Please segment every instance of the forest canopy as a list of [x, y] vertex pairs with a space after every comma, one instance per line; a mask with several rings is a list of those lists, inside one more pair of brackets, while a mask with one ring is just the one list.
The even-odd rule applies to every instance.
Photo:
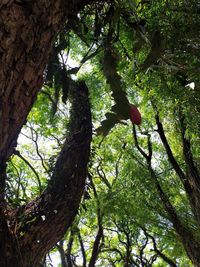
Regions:
[[[37, 88], [26, 112], [27, 118], [14, 134], [8, 131], [11, 141], [19, 134], [17, 145], [12, 143], [12, 151], [2, 145], [1, 155], [8, 150], [0, 159], [1, 167], [1, 200], [2, 206], [1, 217], [6, 219], [8, 231], [14, 236], [15, 252], [20, 266], [58, 266], [65, 267], [80, 266], [84, 267], [105, 266], [121, 267], [200, 266], [200, 79], [199, 75], [200, 67], [200, 2], [196, 0], [187, 1], [157, 0], [113, 0], [109, 1], [81, 1], [74, 1], [74, 9], [62, 18], [62, 29], [56, 28], [51, 44], [47, 43], [48, 28], [42, 28], [40, 40], [49, 52], [48, 57], [39, 64], [45, 65], [39, 71], [43, 77], [43, 82], [38, 78], [35, 83]], [[18, 9], [37, 15], [31, 1], [16, 1]], [[27, 94], [31, 95], [34, 78], [26, 79]], [[31, 65], [23, 71], [29, 78], [32, 73]], [[17, 93], [13, 93], [13, 98], [8, 105], [16, 105]], [[26, 35], [24, 43], [31, 43], [31, 36]], [[0, 104], [7, 102], [0, 94]], [[4, 219], [1, 220], [0, 228], [4, 229]], [[2, 266], [10, 266], [6, 261], [2, 261]], [[26, 106], [21, 99], [19, 107]], [[29, 246], [35, 252], [28, 254]], [[3, 122], [1, 127], [8, 128]], [[16, 114], [20, 117], [20, 108]], [[33, 47], [31, 53], [37, 50]], [[40, 53], [45, 53], [45, 47]]]

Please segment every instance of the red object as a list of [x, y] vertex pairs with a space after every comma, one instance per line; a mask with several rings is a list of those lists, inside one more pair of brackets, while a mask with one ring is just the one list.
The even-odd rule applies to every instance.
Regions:
[[141, 115], [139, 111], [136, 106], [131, 104], [130, 107], [130, 118], [131, 122], [137, 125], [140, 125], [141, 123], [141, 119], [142, 121]]

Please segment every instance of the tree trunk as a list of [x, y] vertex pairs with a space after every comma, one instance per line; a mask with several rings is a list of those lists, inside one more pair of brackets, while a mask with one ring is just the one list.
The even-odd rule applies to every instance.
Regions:
[[61, 28], [68, 17], [75, 13], [85, 4], [93, 1], [85, 0], [84, 1], [78, 0], [73, 1], [57, 0], [41, 0], [29, 1], [21, 0], [17, 1], [11, 0], [5, 0], [0, 2], [0, 94], [0, 165], [7, 160], [12, 153], [14, 148], [17, 144], [17, 137], [23, 125], [26, 121], [27, 116], [32, 106], [37, 94], [41, 87], [43, 80], [43, 73], [46, 66], [53, 42], [56, 35]]
[[[44, 192], [37, 198], [25, 206], [21, 206], [18, 210], [9, 212], [5, 206], [1, 219], [1, 240], [0, 255], [1, 267], [8, 266], [14, 266], [35, 267], [52, 247], [56, 243], [62, 238], [64, 234], [71, 224], [77, 212], [81, 197], [83, 192], [87, 170], [87, 165], [89, 158], [90, 143], [92, 132], [90, 108], [88, 100], [87, 88], [84, 82], [79, 82], [72, 93], [73, 98], [71, 116], [71, 126], [69, 135], [57, 160], [51, 180]], [[6, 218], [3, 220], [3, 215]], [[15, 261], [15, 264], [10, 264]]]
[[42, 85], [43, 79], [43, 73], [50, 53], [54, 38], [68, 17], [77, 13], [84, 5], [93, 1], [87, 0], [77, 0], [73, 1], [63, 0], [44, 0], [26, 1], [2, 0], [0, 4], [0, 124], [0, 246], [0, 267], [33, 267], [37, 266], [46, 253], [51, 249], [54, 244], [60, 240], [72, 222], [77, 211], [84, 187], [87, 169], [92, 131], [91, 130], [91, 118], [87, 87], [83, 82], [75, 84], [72, 93], [72, 113], [70, 133], [58, 158], [52, 178], [47, 188], [38, 198], [16, 210], [10, 211], [4, 199], [6, 172], [6, 163], [17, 144], [17, 138], [38, 93]]

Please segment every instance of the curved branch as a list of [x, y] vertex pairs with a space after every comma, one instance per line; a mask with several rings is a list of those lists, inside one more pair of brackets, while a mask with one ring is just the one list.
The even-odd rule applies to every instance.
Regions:
[[177, 267], [176, 263], [161, 251], [158, 249], [157, 245], [156, 240], [152, 235], [148, 233], [146, 229], [143, 227], [140, 228], [143, 230], [143, 231], [145, 235], [145, 236], [150, 237], [153, 243], [154, 250], [158, 255], [160, 257], [168, 264], [172, 267]]
[[23, 157], [19, 151], [18, 150], [14, 150], [14, 154], [16, 155], [26, 163], [34, 173], [37, 179], [39, 190], [40, 193], [42, 193], [42, 187], [39, 175], [35, 169], [27, 159]]
[[188, 173], [185, 174], [182, 169], [180, 165], [177, 161], [171, 149], [164, 131], [163, 125], [160, 120], [159, 113], [157, 110], [157, 107], [153, 104], [154, 109], [156, 114], [155, 113], [156, 124], [157, 122], [158, 132], [159, 134], [169, 160], [174, 170], [182, 182], [187, 195], [190, 202], [191, 207], [196, 219], [197, 219], [198, 223], [200, 223], [200, 210], [199, 205], [200, 197], [199, 199], [200, 185], [198, 172], [196, 168], [196, 167], [193, 162], [192, 154], [190, 148], [190, 143], [185, 137], [185, 133], [186, 129], [185, 127], [183, 118], [180, 118], [181, 127], [181, 131], [183, 146], [183, 151], [185, 159], [186, 164], [189, 171], [189, 175]]
[[[90, 145], [92, 133], [92, 129], [91, 116], [87, 88], [84, 82], [80, 82], [76, 84], [74, 82], [74, 88], [72, 93], [71, 91], [72, 103], [71, 120], [69, 133], [56, 163], [55, 168], [48, 186], [42, 195], [24, 207], [22, 207], [18, 210], [17, 219], [18, 217], [21, 225], [18, 225], [17, 234], [22, 255], [31, 263], [35, 262], [35, 260], [39, 261], [56, 242], [58, 242], [71, 224], [77, 212], [83, 191], [87, 172], [87, 164], [89, 159]], [[31, 251], [30, 247], [34, 247], [34, 250]]]

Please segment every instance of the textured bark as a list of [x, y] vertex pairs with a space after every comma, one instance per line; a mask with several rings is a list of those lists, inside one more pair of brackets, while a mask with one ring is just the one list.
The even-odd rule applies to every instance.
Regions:
[[57, 161], [51, 182], [42, 195], [32, 202], [16, 211], [8, 212], [7, 205], [4, 199], [4, 189], [6, 177], [6, 163], [17, 144], [17, 138], [30, 110], [41, 87], [43, 80], [43, 74], [55, 36], [69, 17], [74, 15], [86, 4], [93, 1], [87, 0], [76, 0], [72, 1], [62, 0], [37, 0], [33, 1], [17, 0], [2, 0], [0, 4], [0, 216], [0, 267], [37, 266], [41, 259], [56, 242], [61, 239], [77, 212], [85, 181], [91, 136], [91, 118], [86, 85], [82, 83], [75, 85], [76, 91], [72, 92], [72, 120], [70, 134]]
[[5, 0], [0, 2], [0, 167], [8, 158], [12, 154], [13, 149], [16, 145], [18, 135], [23, 125], [26, 121], [27, 116], [32, 106], [36, 96], [41, 87], [43, 79], [43, 74], [51, 49], [52, 44], [55, 36], [62, 27], [67, 18], [78, 12], [82, 6], [93, 1], [85, 0], [84, 1], [78, 0], [71, 1], [63, 0], [40, 0], [30, 1], [20, 0], [16, 1], [10, 0]]
[[[7, 218], [7, 222], [10, 226], [9, 230], [10, 234], [5, 236], [10, 237], [11, 241], [9, 244], [11, 248], [6, 251], [11, 254], [13, 250], [16, 250], [14, 254], [18, 258], [16, 261], [22, 260], [24, 264], [19, 266], [33, 267], [37, 265], [45, 255], [52, 247], [56, 243], [61, 239], [68, 228], [71, 224], [77, 212], [78, 207], [83, 192], [87, 170], [87, 165], [89, 158], [90, 144], [92, 133], [92, 129], [90, 109], [88, 97], [87, 88], [84, 82], [79, 82], [75, 88], [72, 96], [74, 99], [72, 103], [71, 122], [70, 131], [62, 150], [57, 160], [53, 174], [50, 183], [42, 195], [27, 205], [19, 208], [15, 214], [10, 214]], [[9, 258], [7, 256], [8, 264], [1, 264], [2, 267], [7, 266], [17, 266], [19, 265], [10, 265]]]

